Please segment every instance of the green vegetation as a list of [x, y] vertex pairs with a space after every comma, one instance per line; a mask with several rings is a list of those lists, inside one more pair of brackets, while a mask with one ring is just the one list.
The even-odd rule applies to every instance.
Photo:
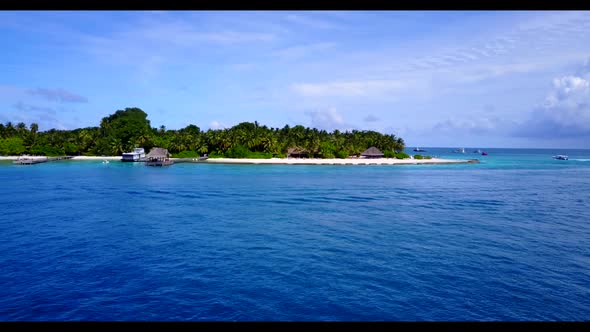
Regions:
[[396, 153], [395, 154], [395, 158], [398, 159], [405, 159], [410, 158], [410, 155], [407, 154], [403, 152], [398, 152]]
[[57, 156], [62, 155], [119, 155], [136, 147], [143, 147], [148, 151], [153, 147], [167, 148], [173, 157], [186, 158], [195, 158], [207, 153], [210, 158], [228, 157], [233, 158], [285, 158], [289, 148], [296, 146], [305, 149], [311, 158], [346, 158], [351, 155], [358, 155], [368, 148], [374, 146], [383, 151], [386, 157], [397, 158], [408, 155], [401, 152], [405, 146], [403, 139], [373, 131], [360, 131], [356, 130], [344, 132], [337, 130], [329, 132], [299, 125], [292, 127], [287, 125], [282, 128], [271, 128], [259, 125], [258, 122], [243, 122], [231, 128], [202, 131], [194, 124], [178, 130], [168, 130], [163, 126], [153, 129], [145, 112], [138, 108], [127, 108], [103, 118], [99, 127], [90, 127], [71, 130], [59, 130], [53, 129], [43, 132], [38, 132], [38, 125], [33, 122], [28, 129], [25, 123], [14, 124], [10, 122], [0, 125], [0, 155], [19, 155], [25, 153], [35, 155]]
[[432, 156], [424, 156], [417, 154], [418, 155], [414, 155], [414, 159], [422, 160], [423, 159], [432, 159]]

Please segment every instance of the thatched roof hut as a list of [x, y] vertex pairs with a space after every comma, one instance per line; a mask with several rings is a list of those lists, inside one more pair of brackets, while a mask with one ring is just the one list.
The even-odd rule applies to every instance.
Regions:
[[308, 151], [305, 149], [298, 147], [292, 147], [287, 150], [287, 157], [307, 157], [308, 155]]
[[170, 154], [167, 149], [156, 147], [155, 147], [150, 150], [150, 152], [145, 156], [149, 159], [165, 159], [169, 157], [171, 155]]
[[361, 153], [361, 156], [368, 158], [382, 158], [384, 155], [380, 150], [375, 147], [371, 147]]

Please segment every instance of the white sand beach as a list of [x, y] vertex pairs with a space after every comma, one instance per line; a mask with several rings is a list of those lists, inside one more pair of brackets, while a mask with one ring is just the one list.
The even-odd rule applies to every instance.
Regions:
[[434, 158], [430, 159], [424, 159], [420, 160], [416, 159], [403, 159], [385, 158], [367, 159], [363, 158], [355, 159], [325, 159], [303, 158], [283, 158], [261, 159], [242, 159], [220, 158], [211, 158], [202, 162], [210, 163], [233, 164], [277, 164], [300, 165], [386, 165], [431, 164], [446, 164], [469, 163], [475, 163], [476, 161], [465, 160], [447, 159]]
[[[198, 163], [223, 164], [263, 164], [306, 165], [398, 165], [441, 164], [452, 164], [475, 163], [479, 162], [478, 160], [440, 159], [441, 158], [424, 159], [420, 160], [416, 159], [373, 158], [345, 159], [330, 159], [308, 158], [282, 158], [260, 159], [209, 158], [203, 161], [198, 161]], [[121, 160], [121, 156], [76, 156], [69, 160]], [[0, 156], [0, 160], [17, 160], [20, 156]], [[43, 156], [26, 156], [30, 158], [41, 159], [47, 158]], [[173, 160], [181, 160], [186, 162], [188, 158], [170, 158]]]

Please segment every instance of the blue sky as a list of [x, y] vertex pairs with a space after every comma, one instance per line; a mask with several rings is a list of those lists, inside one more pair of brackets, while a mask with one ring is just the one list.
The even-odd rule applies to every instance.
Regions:
[[330, 130], [376, 130], [401, 136], [409, 146], [524, 147], [590, 148], [590, 12], [561, 11], [259, 11], [25, 11], [0, 11], [0, 37], [3, 47], [0, 57], [0, 122], [37, 122], [42, 130], [98, 126], [101, 118], [125, 107], [139, 107], [147, 112], [152, 125], [178, 129], [193, 123], [204, 129], [229, 127], [244, 121], [255, 121], [273, 127], [298, 124]]

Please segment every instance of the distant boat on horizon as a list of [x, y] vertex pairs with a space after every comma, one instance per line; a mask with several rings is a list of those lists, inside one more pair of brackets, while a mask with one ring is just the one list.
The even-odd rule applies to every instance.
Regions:
[[465, 149], [464, 148], [460, 148], [453, 151], [455, 153], [465, 153]]
[[556, 155], [552, 157], [553, 159], [560, 160], [567, 160], [569, 159], [567, 155]]
[[486, 152], [482, 152], [481, 154], [482, 156], [486, 156], [489, 154]]
[[472, 152], [474, 153], [481, 153], [483, 152], [479, 149], [478, 149], [474, 151]]
[[413, 151], [418, 152], [426, 152], [426, 150], [425, 150], [417, 147], [413, 149]]

